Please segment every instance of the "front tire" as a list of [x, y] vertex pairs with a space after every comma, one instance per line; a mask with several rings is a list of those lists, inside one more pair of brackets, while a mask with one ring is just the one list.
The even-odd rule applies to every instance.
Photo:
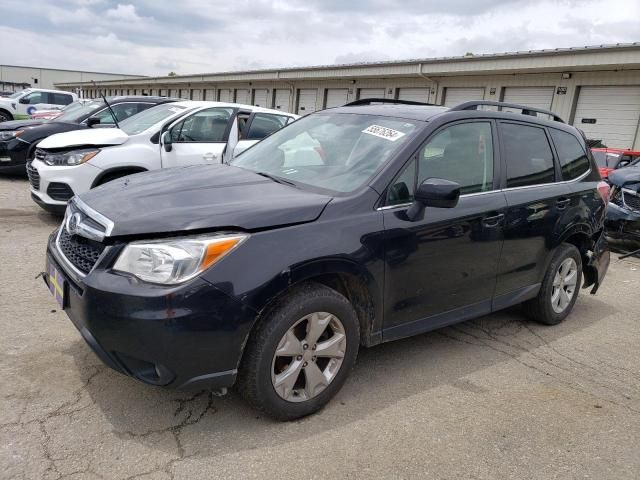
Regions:
[[580, 252], [573, 244], [562, 244], [558, 248], [548, 268], [537, 297], [526, 304], [531, 318], [543, 324], [550, 325], [555, 325], [560, 323], [570, 314], [577, 299], [582, 279], [582, 260]]
[[0, 110], [0, 123], [13, 120], [13, 118], [11, 114], [10, 113], [3, 110]]
[[353, 307], [345, 297], [336, 291], [321, 284], [310, 283], [298, 288], [284, 298], [261, 321], [248, 343], [239, 373], [238, 389], [243, 397], [255, 408], [279, 420], [293, 420], [313, 413], [319, 410], [340, 390], [356, 360], [359, 344], [359, 323]]

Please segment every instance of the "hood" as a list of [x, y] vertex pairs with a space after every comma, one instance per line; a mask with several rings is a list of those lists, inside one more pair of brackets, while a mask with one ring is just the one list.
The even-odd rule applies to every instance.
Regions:
[[116, 128], [103, 128], [98, 129], [85, 129], [56, 134], [48, 137], [38, 144], [38, 147], [44, 149], [57, 149], [78, 146], [102, 146], [119, 145], [124, 143], [129, 139], [128, 135], [121, 130]]
[[640, 191], [640, 167], [627, 167], [609, 172], [608, 179], [610, 183], [618, 187], [628, 188], [633, 190]]
[[138, 174], [113, 181], [81, 195], [80, 199], [93, 209], [114, 222], [111, 236], [152, 234], [205, 229], [232, 229], [255, 230], [312, 221], [318, 218], [332, 197], [300, 190], [292, 186], [281, 184], [250, 171], [228, 165], [198, 165], [188, 167], [165, 169]]
[[12, 130], [18, 130], [22, 128], [28, 127], [32, 127], [40, 125], [49, 122], [46, 120], [41, 119], [39, 120], [14, 120], [0, 123], [0, 131]]

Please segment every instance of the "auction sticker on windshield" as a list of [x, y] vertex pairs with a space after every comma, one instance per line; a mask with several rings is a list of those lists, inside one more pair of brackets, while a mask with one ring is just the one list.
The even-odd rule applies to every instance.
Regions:
[[386, 127], [376, 125], [372, 125], [361, 132], [368, 134], [391, 141], [395, 141], [404, 136], [405, 133]]

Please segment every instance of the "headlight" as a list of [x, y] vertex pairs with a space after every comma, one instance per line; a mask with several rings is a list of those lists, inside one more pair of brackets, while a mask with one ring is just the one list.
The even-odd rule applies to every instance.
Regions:
[[44, 158], [44, 162], [48, 165], [53, 166], [72, 166], [79, 165], [89, 160], [97, 155], [101, 151], [98, 149], [93, 149], [89, 150], [82, 150], [59, 153], [47, 153]]
[[23, 132], [24, 134], [24, 130], [19, 130], [15, 131], [0, 131], [0, 141], [4, 141], [9, 140], [13, 138], [19, 137]]
[[126, 246], [118, 258], [113, 268], [117, 271], [129, 273], [146, 282], [169, 285], [178, 284], [193, 278], [220, 260], [243, 242], [249, 236], [245, 234], [221, 234], [210, 236], [199, 236], [144, 242], [133, 242]]

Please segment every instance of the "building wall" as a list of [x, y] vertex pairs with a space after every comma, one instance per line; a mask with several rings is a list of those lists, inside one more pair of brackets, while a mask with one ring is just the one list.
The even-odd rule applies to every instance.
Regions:
[[[11, 84], [24, 84], [36, 88], [56, 89], [56, 84], [63, 83], [113, 80], [129, 78], [141, 78], [142, 76], [90, 72], [28, 67], [4, 65], [0, 65], [0, 89], [2, 84], [9, 86]], [[9, 90], [15, 90], [22, 89], [17, 86]]]

